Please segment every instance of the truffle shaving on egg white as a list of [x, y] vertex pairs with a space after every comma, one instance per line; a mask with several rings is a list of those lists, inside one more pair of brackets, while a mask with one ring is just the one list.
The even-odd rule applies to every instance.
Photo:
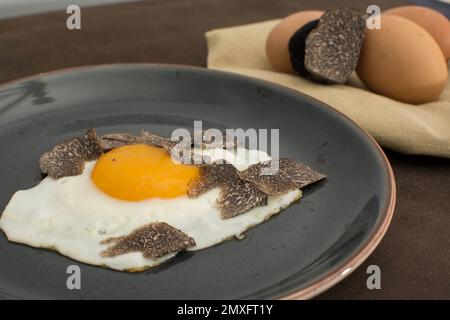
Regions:
[[43, 154], [39, 161], [41, 172], [51, 177], [56, 179], [68, 176], [72, 176], [81, 174], [83, 170], [86, 161], [92, 161], [98, 159], [102, 153], [102, 149], [97, 138], [96, 133], [94, 129], [90, 129], [81, 137], [76, 137], [65, 141], [57, 145], [50, 151]]

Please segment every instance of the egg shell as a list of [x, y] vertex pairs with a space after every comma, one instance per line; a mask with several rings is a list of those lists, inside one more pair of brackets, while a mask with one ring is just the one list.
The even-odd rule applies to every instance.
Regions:
[[433, 9], [421, 6], [402, 6], [386, 10], [383, 14], [403, 17], [421, 26], [434, 38], [441, 48], [444, 54], [446, 60], [450, 60], [450, 22], [443, 14]]
[[381, 29], [366, 29], [365, 38], [357, 68], [357, 74], [370, 90], [393, 99], [413, 104], [424, 103], [436, 100], [442, 92], [448, 77], [447, 65], [440, 47], [427, 31], [418, 25], [404, 18], [390, 15], [381, 15]]
[[289, 40], [296, 31], [309, 22], [320, 18], [324, 12], [322, 11], [313, 10], [309, 11], [303, 11], [290, 15], [285, 18], [274, 27], [268, 36], [266, 42], [266, 53], [269, 61], [276, 71], [288, 73], [295, 73], [291, 64], [288, 46]]

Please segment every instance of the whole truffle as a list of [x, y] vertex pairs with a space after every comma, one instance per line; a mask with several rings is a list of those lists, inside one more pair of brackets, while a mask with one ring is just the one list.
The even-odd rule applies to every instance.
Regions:
[[346, 8], [327, 11], [320, 19], [317, 27], [310, 32], [305, 41], [305, 56], [304, 61], [305, 69], [316, 79], [330, 83], [345, 83], [355, 69], [358, 61], [363, 40], [366, 20], [366, 15], [359, 11]]
[[306, 39], [311, 31], [316, 28], [319, 22], [319, 19], [309, 22], [299, 29], [294, 34], [289, 41], [289, 49], [291, 64], [295, 71], [303, 77], [313, 80], [318, 80], [305, 68], [305, 57], [306, 43]]

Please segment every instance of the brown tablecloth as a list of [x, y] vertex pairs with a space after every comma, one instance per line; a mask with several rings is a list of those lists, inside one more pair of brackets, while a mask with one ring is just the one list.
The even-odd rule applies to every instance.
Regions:
[[[66, 27], [66, 12], [58, 12], [0, 21], [0, 83], [41, 72], [82, 65], [129, 62], [151, 62], [185, 64], [202, 66], [206, 64], [206, 45], [203, 32], [211, 29], [277, 18], [302, 9], [328, 9], [345, 6], [364, 8], [375, 1], [343, 0], [338, 1], [246, 0], [150, 0], [140, 2], [88, 8], [82, 8], [82, 31], [69, 31]], [[346, 279], [323, 294], [318, 298], [331, 299], [353, 298], [358, 299], [404, 299], [433, 298], [450, 299], [450, 160], [426, 157], [405, 156], [387, 151], [396, 176], [398, 192], [396, 209], [392, 223], [383, 241], [366, 262]], [[374, 263], [381, 268], [381, 290], [368, 290], [366, 286], [366, 267]], [[376, 1], [382, 9], [407, 3], [402, 0]]]

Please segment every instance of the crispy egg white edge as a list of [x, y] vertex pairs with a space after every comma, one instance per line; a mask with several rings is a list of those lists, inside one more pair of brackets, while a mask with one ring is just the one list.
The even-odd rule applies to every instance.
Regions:
[[[16, 192], [5, 209], [0, 219], [0, 228], [5, 234], [9, 241], [26, 244], [30, 246], [52, 249], [75, 260], [85, 263], [125, 271], [141, 271], [158, 265], [177, 254], [169, 254], [157, 259], [144, 258], [141, 252], [133, 252], [107, 259], [99, 254], [109, 246], [100, 244], [106, 238], [127, 235], [140, 226], [153, 222], [165, 222], [185, 233], [196, 241], [196, 246], [189, 249], [193, 251], [203, 249], [240, 235], [250, 228], [268, 219], [301, 197], [301, 190], [295, 190], [279, 196], [270, 196], [267, 206], [255, 208], [234, 218], [223, 220], [215, 203], [219, 193], [218, 187], [193, 200], [186, 196], [170, 199], [151, 199], [134, 202], [118, 200], [103, 193], [95, 186], [90, 177], [95, 163], [87, 162], [82, 175], [62, 178], [57, 180], [47, 177], [33, 188]], [[238, 150], [239, 157], [224, 149], [203, 150], [203, 152], [214, 160], [223, 159], [233, 164], [239, 170], [243, 170], [252, 164], [271, 159], [265, 152], [256, 150]]]

